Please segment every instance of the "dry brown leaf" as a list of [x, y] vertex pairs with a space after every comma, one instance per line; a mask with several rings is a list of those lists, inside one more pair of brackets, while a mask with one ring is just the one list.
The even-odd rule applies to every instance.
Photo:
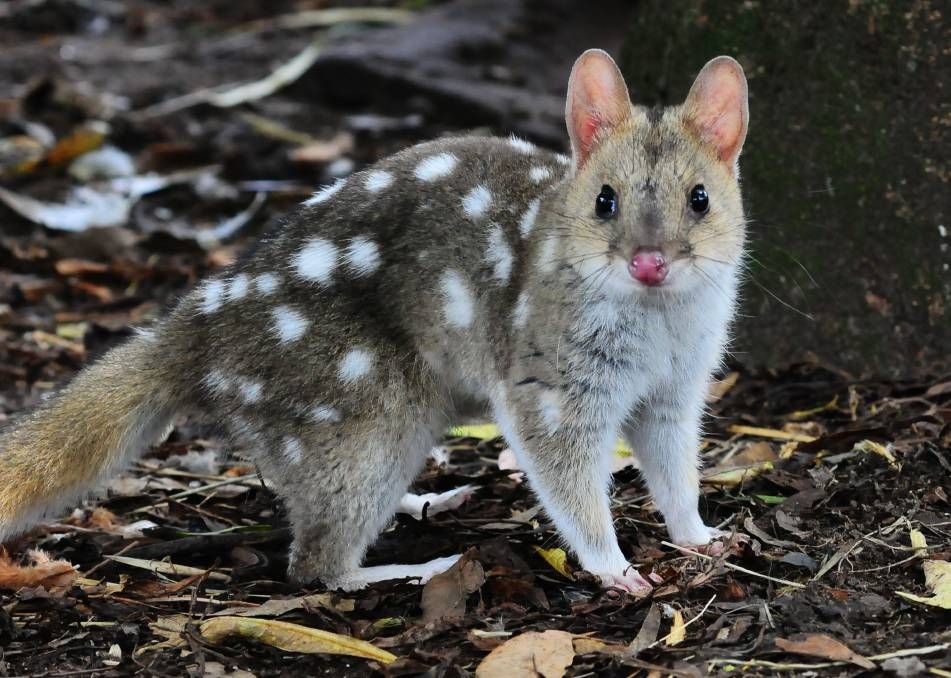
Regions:
[[864, 657], [856, 653], [847, 646], [839, 641], [824, 634], [807, 634], [798, 639], [791, 639], [777, 638], [775, 642], [778, 648], [789, 653], [815, 657], [836, 661], [846, 661], [857, 665], [868, 670], [876, 669], [876, 665]]
[[476, 670], [476, 678], [562, 678], [573, 660], [575, 652], [573, 643], [574, 635], [563, 631], [548, 630], [543, 632], [529, 632], [513, 637], [495, 649], [484, 658]]
[[423, 588], [421, 600], [424, 624], [443, 618], [458, 618], [464, 616], [466, 611], [466, 600], [468, 596], [481, 588], [485, 581], [485, 574], [481, 563], [473, 558], [474, 553], [470, 551], [465, 554], [449, 569], [431, 578]]
[[630, 651], [635, 655], [652, 645], [656, 640], [659, 632], [661, 621], [661, 609], [656, 603], [652, 603], [637, 635], [632, 641], [629, 646]]
[[30, 550], [27, 554], [33, 565], [21, 566], [13, 562], [5, 551], [0, 552], [0, 589], [17, 590], [23, 588], [41, 587], [50, 591], [61, 591], [69, 588], [78, 577], [78, 573], [73, 565], [65, 560], [52, 560], [48, 554], [40, 550]]
[[775, 468], [772, 462], [761, 462], [751, 465], [735, 468], [722, 470], [717, 468], [713, 468], [706, 474], [701, 479], [703, 483], [723, 487], [732, 487], [740, 485], [747, 481], [765, 472], [771, 471]]
[[814, 436], [796, 432], [790, 432], [781, 430], [743, 425], [736, 425], [728, 427], [729, 432], [745, 435], [781, 440], [804, 442], [813, 442], [816, 438]]
[[739, 372], [731, 371], [722, 379], [712, 381], [708, 389], [706, 400], [709, 403], [717, 402], [719, 400], [731, 390], [736, 383], [739, 377]]
[[237, 612], [227, 609], [208, 615], [213, 617], [222, 616], [255, 617], [277, 617], [292, 611], [301, 609], [308, 610], [319, 608], [334, 610], [340, 612], [352, 612], [355, 608], [355, 600], [350, 598], [339, 598], [336, 594], [328, 593], [319, 593], [310, 595], [286, 599], [272, 598], [257, 607], [253, 607]]

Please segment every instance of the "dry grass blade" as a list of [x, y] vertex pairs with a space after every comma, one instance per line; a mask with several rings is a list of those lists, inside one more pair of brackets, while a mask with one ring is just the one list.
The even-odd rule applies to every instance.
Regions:
[[732, 425], [728, 427], [728, 431], [738, 434], [743, 435], [789, 441], [802, 442], [814, 442], [817, 438], [806, 434], [790, 432], [774, 429], [742, 425]]
[[210, 579], [226, 582], [230, 581], [230, 577], [226, 574], [172, 563], [164, 561], [148, 560], [123, 556], [115, 556], [109, 555], [107, 559], [129, 566], [150, 571], [159, 574], [170, 576], [197, 576], [205, 575]]
[[[796, 588], [805, 588], [804, 584], [780, 578], [773, 577], [747, 569], [726, 561], [719, 562], [724, 567], [753, 576]], [[665, 541], [660, 541], [663, 545], [706, 560], [715, 560], [714, 558], [705, 554]]]

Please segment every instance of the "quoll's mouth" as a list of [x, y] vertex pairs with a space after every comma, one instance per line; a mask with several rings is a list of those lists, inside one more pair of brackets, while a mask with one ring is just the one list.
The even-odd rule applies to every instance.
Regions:
[[629, 273], [633, 279], [645, 285], [653, 287], [661, 285], [666, 279], [669, 269], [667, 258], [660, 250], [648, 248], [641, 248], [635, 252], [628, 265]]

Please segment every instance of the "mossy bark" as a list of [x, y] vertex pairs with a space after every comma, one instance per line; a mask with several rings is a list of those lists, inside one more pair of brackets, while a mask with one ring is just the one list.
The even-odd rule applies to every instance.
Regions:
[[743, 307], [734, 348], [740, 361], [769, 365], [811, 357], [861, 373], [906, 374], [947, 370], [951, 351], [951, 192], [947, 160], [951, 152], [949, 21], [937, 3], [843, 0], [833, 3], [758, 1], [717, 3], [694, 0], [642, 0], [621, 60], [635, 100], [646, 103], [681, 101], [700, 66], [718, 54], [731, 54], [744, 65], [750, 84], [751, 126], [741, 165], [752, 243]]

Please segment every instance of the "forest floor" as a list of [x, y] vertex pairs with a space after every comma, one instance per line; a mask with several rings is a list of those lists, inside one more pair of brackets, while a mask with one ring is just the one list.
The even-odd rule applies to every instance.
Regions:
[[[105, 497], [9, 543], [0, 561], [0, 676], [243, 676], [346, 675], [514, 677], [669, 675], [951, 675], [951, 375], [896, 381], [860, 379], [825, 364], [780, 365], [756, 372], [734, 364], [713, 387], [705, 441], [702, 513], [707, 522], [746, 535], [716, 558], [673, 547], [636, 471], [636, 458], [619, 451], [612, 506], [623, 552], [660, 581], [652, 595], [638, 599], [601, 588], [565, 554], [526, 482], [498, 464], [506, 444], [489, 428], [447, 431], [443, 464], [432, 463], [415, 485], [420, 492], [440, 492], [470, 483], [478, 489], [460, 508], [419, 518], [399, 515], [368, 554], [368, 564], [417, 561], [465, 552], [455, 569], [424, 586], [388, 581], [356, 593], [300, 590], [284, 582], [288, 531], [281, 507], [253, 468], [202, 424], [182, 418], [168, 439], [107, 487]], [[304, 72], [314, 31], [355, 31], [338, 16], [302, 17], [299, 2], [230, 3], [48, 1], [0, 8], [0, 145], [0, 424], [32, 406], [86, 363], [162, 312], [206, 273], [226, 265], [316, 187], [419, 140], [464, 128], [418, 99], [343, 109], [311, 98], [308, 87], [281, 86], [298, 65]], [[264, 77], [258, 88], [237, 88]]]

